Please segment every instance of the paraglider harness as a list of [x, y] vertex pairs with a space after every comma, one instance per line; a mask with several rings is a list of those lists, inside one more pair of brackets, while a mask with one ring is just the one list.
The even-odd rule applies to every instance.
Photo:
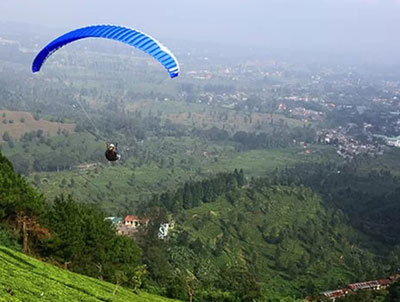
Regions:
[[118, 144], [114, 145], [115, 144], [108, 144], [106, 141], [106, 145], [107, 149], [105, 153], [105, 157], [110, 161], [114, 161], [119, 160], [121, 156], [120, 156], [118, 148]]

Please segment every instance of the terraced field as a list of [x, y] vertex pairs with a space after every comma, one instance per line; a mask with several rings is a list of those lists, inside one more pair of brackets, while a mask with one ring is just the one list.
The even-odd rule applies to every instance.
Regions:
[[35, 259], [1, 246], [0, 247], [0, 301], [25, 302], [47, 301], [50, 302], [80, 301], [97, 302], [97, 301], [122, 302], [159, 302], [176, 301], [142, 292], [135, 294], [131, 290], [119, 287], [118, 288], [113, 284], [73, 273], [39, 261]]

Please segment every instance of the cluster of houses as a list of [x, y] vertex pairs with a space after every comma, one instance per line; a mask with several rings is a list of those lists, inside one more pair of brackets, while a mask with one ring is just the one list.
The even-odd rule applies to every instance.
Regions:
[[346, 288], [329, 291], [322, 292], [321, 295], [333, 301], [346, 295], [350, 292], [354, 292], [358, 290], [380, 290], [388, 288], [391, 284], [400, 279], [400, 275], [393, 275], [386, 279], [377, 280], [348, 284]]
[[304, 107], [296, 107], [288, 110], [289, 117], [297, 118], [303, 120], [304, 122], [315, 121], [322, 121], [324, 117], [324, 113], [320, 111], [318, 111], [302, 108]]
[[337, 154], [346, 159], [352, 159], [356, 156], [361, 154], [376, 155], [381, 155], [383, 151], [378, 147], [371, 144], [362, 143], [352, 137], [346, 133], [349, 129], [340, 127], [337, 129], [327, 129], [319, 132], [319, 142], [327, 144], [335, 145], [337, 150]]
[[[131, 236], [136, 234], [140, 228], [140, 227], [147, 226], [150, 220], [147, 218], [141, 218], [135, 215], [128, 215], [124, 217], [107, 217], [106, 219], [110, 220], [115, 227], [116, 227], [116, 231], [118, 235]], [[159, 227], [159, 231], [158, 236], [161, 240], [167, 238], [169, 231], [173, 226], [171, 223], [162, 223]]]
[[396, 137], [392, 138], [386, 137], [386, 144], [389, 146], [396, 147], [400, 147], [400, 137]]

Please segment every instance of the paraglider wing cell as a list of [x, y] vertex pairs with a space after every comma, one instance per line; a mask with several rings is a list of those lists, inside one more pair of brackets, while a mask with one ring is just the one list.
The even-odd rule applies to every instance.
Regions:
[[111, 39], [119, 41], [137, 48], [149, 54], [161, 63], [168, 72], [171, 78], [177, 77], [179, 74], [179, 64], [177, 60], [170, 50], [169, 50], [159, 42], [145, 33], [124, 27], [112, 25], [95, 25], [74, 30], [63, 35], [57, 38], [44, 47], [37, 55], [34, 60], [32, 66], [32, 70], [34, 73], [39, 71], [46, 60], [49, 56], [60, 48], [74, 41], [81, 39], [93, 37]]

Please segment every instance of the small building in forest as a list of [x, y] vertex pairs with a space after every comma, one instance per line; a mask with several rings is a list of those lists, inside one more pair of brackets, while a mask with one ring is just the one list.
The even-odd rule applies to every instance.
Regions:
[[348, 287], [350, 289], [353, 291], [359, 290], [362, 289], [379, 289], [380, 285], [378, 281], [374, 280], [376, 281], [370, 281], [355, 283], [349, 284]]
[[122, 222], [123, 218], [121, 217], [106, 217], [107, 220], [111, 221], [111, 223], [115, 226], [116, 226]]
[[346, 288], [342, 289], [335, 290], [322, 292], [320, 294], [325, 297], [332, 301], [337, 301], [335, 300], [346, 295], [350, 292], [354, 292], [360, 290], [380, 290], [388, 288], [392, 284], [398, 280], [400, 280], [400, 276], [398, 273], [397, 275], [393, 275], [386, 279], [384, 279], [362, 282], [348, 284]]
[[337, 290], [327, 291], [322, 293], [323, 296], [328, 298], [333, 301], [346, 295], [348, 291], [348, 289], [339, 289]]
[[136, 228], [140, 226], [142, 219], [137, 216], [133, 215], [126, 215], [123, 221], [124, 225], [128, 228]]
[[149, 220], [150, 219], [144, 218], [140, 218], [139, 216], [133, 215], [127, 215], [116, 225], [117, 233], [117, 234], [122, 235], [131, 235], [137, 232], [139, 228], [140, 227], [148, 224]]

